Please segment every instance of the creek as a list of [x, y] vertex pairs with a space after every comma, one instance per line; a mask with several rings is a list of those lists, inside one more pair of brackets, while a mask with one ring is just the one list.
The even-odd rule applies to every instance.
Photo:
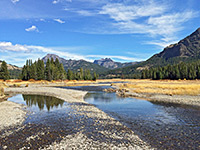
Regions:
[[[132, 98], [125, 98], [119, 97], [114, 93], [104, 93], [102, 90], [110, 86], [78, 86], [76, 87], [62, 87], [62, 88], [82, 90], [89, 91], [85, 97], [85, 101], [97, 107], [125, 125], [137, 134], [142, 140], [148, 143], [153, 147], [159, 149], [200, 149], [200, 108], [189, 107], [184, 105], [166, 104], [162, 104], [152, 103], [148, 101]], [[64, 136], [72, 134], [75, 134], [80, 131], [80, 127], [87, 123], [90, 128], [94, 122], [90, 119], [85, 119], [83, 116], [75, 115], [74, 111], [68, 103], [56, 98], [46, 96], [32, 95], [25, 95], [19, 94], [8, 99], [8, 101], [26, 105], [29, 113], [24, 123], [23, 128], [17, 130], [12, 134], [6, 137], [0, 139], [0, 144], [9, 145], [7, 149], [17, 149], [23, 147], [29, 147], [31, 142], [31, 149], [37, 149], [44, 145], [44, 146], [56, 141], [57, 142], [61, 141]], [[34, 140], [27, 141], [27, 139], [32, 134]], [[84, 132], [90, 132], [89, 128]], [[34, 135], [39, 132], [41, 135]], [[12, 132], [14, 129], [10, 129]]]

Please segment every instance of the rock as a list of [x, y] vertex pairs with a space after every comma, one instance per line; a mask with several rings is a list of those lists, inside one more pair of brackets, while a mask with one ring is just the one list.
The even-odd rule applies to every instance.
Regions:
[[117, 89], [111, 88], [107, 88], [109, 89], [105, 89], [102, 91], [109, 93], [113, 93], [117, 91]]

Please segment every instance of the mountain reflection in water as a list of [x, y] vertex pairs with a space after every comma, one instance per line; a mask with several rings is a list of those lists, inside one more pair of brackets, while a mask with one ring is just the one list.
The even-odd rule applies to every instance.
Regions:
[[45, 108], [45, 105], [48, 111], [49, 111], [55, 107], [56, 107], [56, 108], [60, 106], [61, 108], [63, 105], [64, 101], [56, 98], [47, 96], [33, 95], [22, 95], [24, 100], [25, 102], [26, 100], [26, 105], [30, 107], [34, 105], [37, 106], [38, 106], [39, 109], [42, 110]]

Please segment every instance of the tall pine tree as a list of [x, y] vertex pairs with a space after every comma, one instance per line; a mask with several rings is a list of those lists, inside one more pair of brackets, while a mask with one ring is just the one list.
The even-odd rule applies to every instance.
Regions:
[[1, 65], [0, 72], [0, 79], [7, 80], [9, 79], [9, 72], [7, 66], [7, 64], [4, 60]]

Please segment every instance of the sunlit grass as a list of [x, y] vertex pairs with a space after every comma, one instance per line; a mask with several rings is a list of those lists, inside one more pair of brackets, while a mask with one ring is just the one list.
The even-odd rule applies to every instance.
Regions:
[[137, 93], [142, 93], [157, 94], [176, 95], [199, 95], [200, 93], [200, 81], [198, 80], [189, 81], [181, 80], [175, 80], [177, 81], [169, 80], [160, 80], [156, 81], [150, 80], [130, 80], [130, 83], [120, 84], [115, 84], [118, 86], [122, 89], [127, 89], [130, 91]]
[[[85, 80], [79, 81], [74, 80], [68, 81], [70, 80], [58, 81], [47, 81], [45, 80], [37, 81], [30, 79], [32, 80], [27, 81], [17, 80], [9, 80], [5, 82], [8, 86], [12, 86], [19, 87], [22, 85], [40, 84], [47, 85], [51, 86], [51, 84], [57, 84], [59, 85], [61, 83], [66, 86], [87, 86], [93, 84], [91, 83], [107, 82], [111, 82], [112, 84], [117, 86], [122, 89], [127, 89], [132, 92], [139, 93], [159, 94], [174, 95], [200, 95], [200, 80], [151, 80], [147, 79], [143, 80], [139, 79], [105, 79], [94, 81], [83, 81]], [[128, 83], [113, 83], [116, 82], [121, 82], [124, 81]], [[4, 81], [0, 81], [1, 84]]]

